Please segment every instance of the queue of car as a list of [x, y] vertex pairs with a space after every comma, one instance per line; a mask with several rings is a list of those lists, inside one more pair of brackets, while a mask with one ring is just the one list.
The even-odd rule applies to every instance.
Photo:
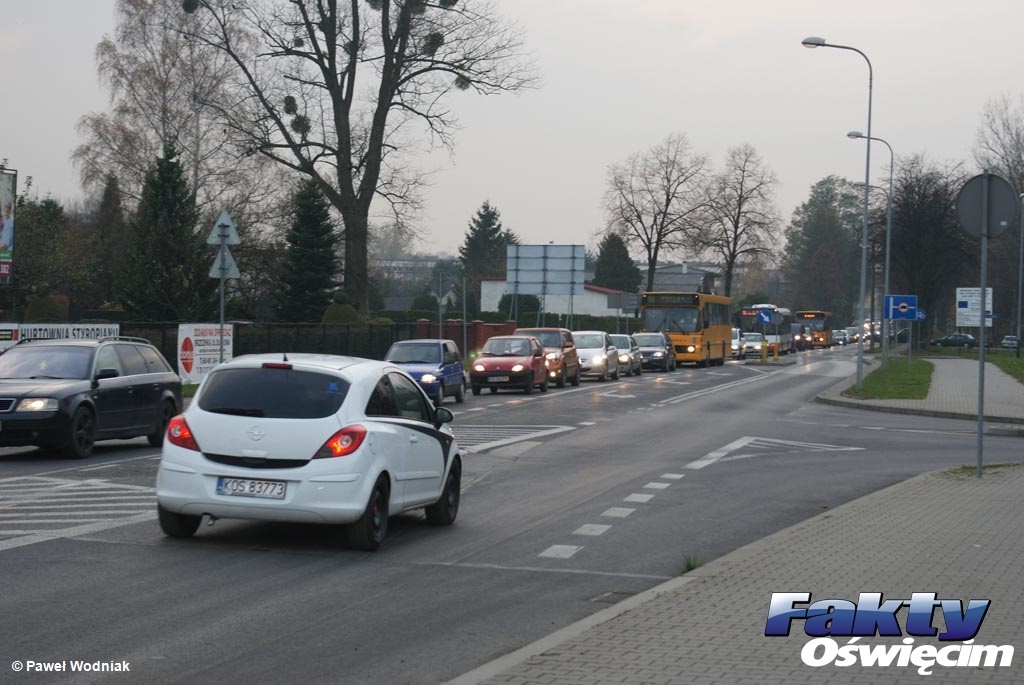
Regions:
[[341, 525], [349, 547], [374, 551], [385, 541], [390, 515], [422, 508], [429, 523], [449, 526], [458, 515], [463, 457], [449, 424], [455, 415], [443, 405], [447, 397], [464, 403], [467, 392], [548, 392], [549, 384], [577, 386], [586, 375], [605, 381], [654, 369], [670, 372], [676, 368], [674, 348], [665, 333], [610, 335], [604, 331], [528, 328], [488, 339], [467, 370], [454, 340], [418, 339], [395, 342], [381, 361], [335, 355], [286, 353], [244, 355], [219, 364], [204, 379], [184, 412], [180, 378], [155, 347], [142, 338], [114, 337], [91, 340], [22, 341], [0, 354], [0, 412], [4, 412], [0, 441], [3, 446], [38, 445], [78, 459], [91, 455], [96, 440], [146, 437], [151, 445], [163, 448], [156, 481], [157, 518], [164, 535], [177, 538], [193, 537], [203, 520], [236, 519]]

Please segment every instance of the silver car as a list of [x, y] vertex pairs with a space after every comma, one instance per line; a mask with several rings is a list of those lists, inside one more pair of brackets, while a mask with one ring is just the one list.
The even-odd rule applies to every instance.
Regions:
[[597, 377], [600, 381], [606, 381], [609, 377], [614, 380], [618, 380], [620, 371], [618, 361], [618, 350], [612, 342], [608, 333], [601, 331], [572, 331], [579, 357], [581, 375]]
[[643, 362], [639, 346], [631, 335], [613, 334], [610, 337], [613, 343], [618, 349], [618, 360], [621, 373], [623, 373], [627, 376], [638, 375], [642, 373]]

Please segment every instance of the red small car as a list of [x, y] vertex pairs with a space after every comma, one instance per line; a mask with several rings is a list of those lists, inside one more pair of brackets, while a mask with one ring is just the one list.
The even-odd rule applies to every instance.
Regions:
[[479, 395], [483, 387], [489, 387], [492, 393], [496, 393], [499, 388], [522, 388], [526, 394], [532, 393], [535, 385], [542, 393], [548, 390], [548, 377], [546, 368], [544, 347], [537, 338], [530, 336], [496, 336], [487, 340], [480, 354], [472, 365], [470, 373], [470, 382], [473, 395]]

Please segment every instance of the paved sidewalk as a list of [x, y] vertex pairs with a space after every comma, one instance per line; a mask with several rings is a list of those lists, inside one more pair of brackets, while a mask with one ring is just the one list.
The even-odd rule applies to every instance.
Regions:
[[[453, 685], [546, 685], [778, 683], [921, 683], [1024, 683], [1024, 556], [1024, 467], [988, 467], [982, 480], [975, 479], [973, 467], [925, 474], [851, 502], [744, 547], [594, 615], [449, 682]], [[934, 592], [941, 599], [990, 599], [991, 604], [974, 645], [1015, 646], [1011, 666], [931, 667], [929, 676], [919, 675], [917, 666], [868, 667], [806, 666], [800, 652], [811, 639], [797, 620], [789, 637], [764, 637], [765, 623], [772, 592], [812, 592], [812, 600], [841, 598], [856, 601], [858, 592], [882, 592], [887, 599], [909, 599], [913, 592]], [[966, 360], [937, 360], [932, 391], [925, 400], [873, 408], [977, 418], [977, 363]], [[985, 413], [995, 420], [1024, 422], [1024, 387], [1009, 376], [988, 372]], [[909, 637], [862, 638], [862, 645], [902, 646]], [[839, 393], [852, 383], [850, 378], [829, 392], [825, 401], [845, 402]], [[948, 647], [933, 638], [915, 637], [913, 646]], [[941, 628], [941, 611], [934, 612], [935, 626]], [[900, 625], [905, 627], [906, 611], [899, 612]], [[840, 648], [849, 640], [837, 637]]]
[[[977, 360], [946, 358], [927, 358], [934, 367], [932, 380], [927, 397], [921, 400], [896, 399], [890, 400], [863, 400], [845, 396], [842, 392], [854, 385], [855, 379], [847, 379], [819, 395], [818, 401], [840, 405], [880, 411], [978, 420], [979, 370]], [[984, 411], [986, 424], [1020, 424], [1024, 430], [1024, 385], [991, 363], [986, 363], [985, 375]], [[879, 362], [875, 360], [866, 360], [865, 376], [876, 367]], [[890, 358], [889, 364], [905, 363], [905, 358]]]

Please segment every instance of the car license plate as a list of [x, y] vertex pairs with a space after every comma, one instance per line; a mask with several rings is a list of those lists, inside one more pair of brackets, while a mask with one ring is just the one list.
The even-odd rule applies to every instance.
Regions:
[[489, 382], [508, 382], [510, 377], [506, 376], [493, 376], [488, 379]]
[[216, 494], [233, 496], [274, 499], [284, 499], [286, 490], [286, 483], [281, 481], [260, 480], [219, 477], [217, 483]]

